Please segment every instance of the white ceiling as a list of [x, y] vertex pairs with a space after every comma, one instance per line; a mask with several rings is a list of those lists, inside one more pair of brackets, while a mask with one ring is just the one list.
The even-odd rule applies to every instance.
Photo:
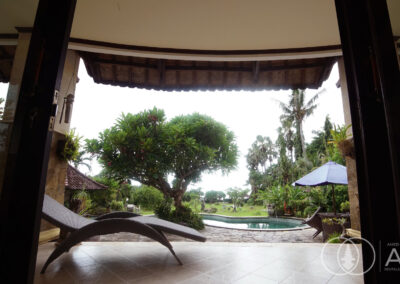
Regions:
[[[333, 0], [176, 0], [78, 0], [72, 30], [71, 37], [122, 44], [156, 47], [215, 50], [241, 50], [297, 48], [340, 44], [335, 8]], [[38, 0], [0, 0], [0, 33], [16, 33], [15, 27], [32, 27]], [[394, 35], [400, 35], [400, 0], [388, 0], [388, 2]]]

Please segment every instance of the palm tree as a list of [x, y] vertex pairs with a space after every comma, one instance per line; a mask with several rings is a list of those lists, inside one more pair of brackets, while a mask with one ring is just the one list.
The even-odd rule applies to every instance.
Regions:
[[93, 159], [89, 157], [85, 157], [83, 156], [87, 153], [84, 151], [79, 151], [78, 155], [77, 156], [72, 162], [75, 168], [78, 168], [78, 166], [83, 165], [87, 167], [89, 171], [91, 171], [91, 167], [90, 163], [84, 162], [87, 161], [89, 162]]
[[266, 169], [266, 164], [268, 161], [271, 166], [273, 159], [277, 157], [277, 153], [275, 149], [275, 145], [274, 144], [269, 137], [263, 137], [260, 135], [258, 135], [255, 142], [252, 144], [252, 148], [250, 148], [247, 156], [246, 156], [248, 164], [251, 169], [258, 170], [260, 166], [264, 173]]
[[286, 124], [294, 123], [296, 129], [296, 133], [300, 143], [300, 149], [301, 151], [299, 155], [306, 159], [307, 157], [306, 155], [305, 142], [303, 130], [303, 123], [306, 118], [312, 114], [317, 106], [314, 102], [318, 99], [319, 93], [315, 95], [307, 102], [305, 102], [305, 90], [294, 89], [292, 93], [288, 105], [280, 101], [280, 106], [284, 113], [281, 116], [281, 121], [286, 122]]

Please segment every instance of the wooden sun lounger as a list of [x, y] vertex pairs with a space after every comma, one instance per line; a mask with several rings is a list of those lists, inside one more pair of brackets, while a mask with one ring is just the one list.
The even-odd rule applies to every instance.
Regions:
[[314, 233], [313, 238], [314, 238], [323, 231], [322, 225], [322, 221], [319, 215], [318, 214], [322, 208], [320, 206], [314, 213], [313, 215], [302, 222], [302, 224], [306, 224], [316, 229], [317, 231]]
[[103, 215], [95, 219], [87, 219], [71, 211], [47, 195], [45, 195], [42, 212], [42, 217], [54, 225], [70, 233], [51, 254], [42, 268], [41, 273], [44, 273], [49, 264], [56, 259], [63, 253], [68, 251], [73, 246], [93, 236], [109, 234], [120, 232], [129, 232], [144, 235], [158, 242], [167, 247], [176, 259], [178, 263], [182, 265], [182, 263], [175, 253], [170, 243], [163, 232], [174, 234], [197, 241], [205, 242], [206, 238], [197, 231], [191, 228], [153, 217], [143, 216], [134, 213], [126, 212], [115, 212]]

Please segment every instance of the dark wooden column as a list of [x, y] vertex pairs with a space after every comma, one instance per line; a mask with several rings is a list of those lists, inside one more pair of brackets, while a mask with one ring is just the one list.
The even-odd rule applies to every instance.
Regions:
[[[356, 151], [358, 183], [359, 190], [362, 236], [373, 244], [376, 252], [376, 262], [372, 269], [364, 276], [365, 283], [394, 283], [389, 280], [394, 276], [391, 272], [384, 271], [384, 265], [387, 259], [387, 248], [389, 242], [400, 242], [400, 197], [399, 177], [400, 125], [400, 77], [386, 1], [378, 0], [335, 0], [348, 86], [353, 132]], [[363, 247], [364, 270], [369, 267], [373, 254], [371, 249], [364, 242]]]
[[35, 269], [40, 222], [50, 145], [53, 134], [49, 130], [49, 121], [54, 111], [53, 104], [54, 93], [60, 86], [66, 51], [70, 33], [76, 0], [40, 0], [37, 10], [29, 50], [22, 80], [10, 142], [3, 189], [0, 202], [1, 238], [0, 244], [1, 246], [0, 257], [2, 261], [0, 277], [2, 283], [32, 283]]

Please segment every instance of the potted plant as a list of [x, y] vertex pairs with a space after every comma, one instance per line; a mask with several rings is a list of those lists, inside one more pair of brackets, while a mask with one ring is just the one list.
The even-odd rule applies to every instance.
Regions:
[[334, 125], [334, 129], [332, 131], [331, 129], [332, 140], [329, 142], [336, 145], [340, 152], [343, 157], [347, 157], [346, 156], [350, 157], [354, 159], [355, 157], [354, 142], [353, 138], [347, 139], [350, 137], [347, 133], [348, 129], [352, 126], [351, 125], [343, 126], [338, 126]]
[[57, 151], [59, 158], [65, 161], [72, 161], [76, 159], [76, 158], [79, 154], [79, 150], [81, 137], [79, 136], [75, 133], [75, 129], [71, 129], [68, 133], [65, 134], [65, 138], [61, 140], [58, 141], [57, 150]]

